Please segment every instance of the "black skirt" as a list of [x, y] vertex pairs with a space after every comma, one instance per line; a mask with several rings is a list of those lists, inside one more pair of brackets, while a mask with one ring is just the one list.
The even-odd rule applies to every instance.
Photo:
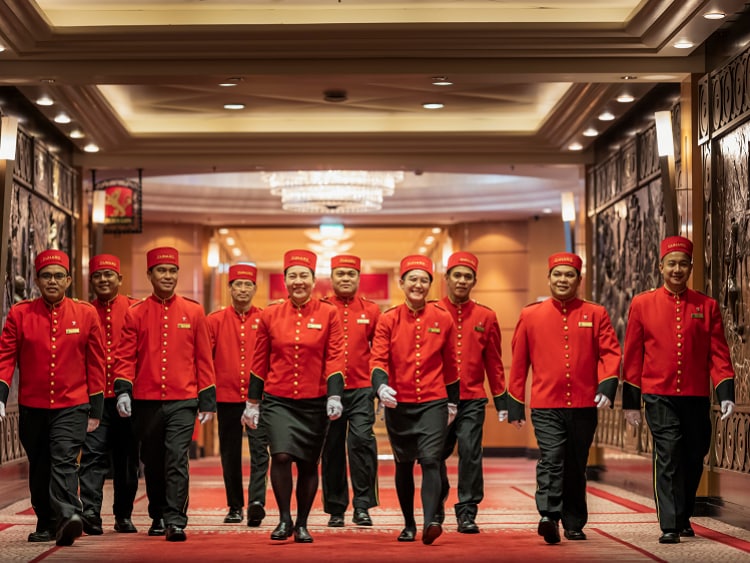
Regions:
[[447, 430], [448, 413], [447, 408], [447, 398], [421, 404], [407, 403], [398, 403], [395, 408], [385, 408], [385, 422], [395, 460], [399, 462], [405, 462], [430, 458], [438, 461], [441, 457]]
[[315, 463], [319, 461], [329, 422], [326, 411], [326, 397], [311, 399], [291, 399], [265, 394], [261, 403], [260, 416], [260, 425], [265, 431], [268, 439], [271, 456], [278, 453], [286, 453], [302, 460]]

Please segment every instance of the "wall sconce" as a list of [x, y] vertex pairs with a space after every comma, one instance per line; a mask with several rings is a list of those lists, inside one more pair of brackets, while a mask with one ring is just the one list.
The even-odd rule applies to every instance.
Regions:
[[664, 208], [665, 212], [666, 236], [674, 236], [679, 234], [679, 216], [677, 204], [674, 141], [671, 111], [655, 112], [656, 133], [660, 167]]
[[105, 209], [106, 210], [106, 190], [94, 190], [92, 198], [92, 223], [97, 224], [104, 224], [106, 219]]
[[207, 252], [207, 265], [211, 268], [215, 268], [219, 266], [220, 262], [220, 253], [219, 242], [212, 238], [209, 242]]
[[17, 139], [18, 118], [10, 116], [3, 116], [0, 120], [0, 159], [9, 160], [15, 160]]
[[574, 252], [575, 242], [574, 230], [576, 214], [575, 199], [573, 192], [561, 192], [561, 211], [565, 234], [565, 241], [566, 251], [571, 253]]

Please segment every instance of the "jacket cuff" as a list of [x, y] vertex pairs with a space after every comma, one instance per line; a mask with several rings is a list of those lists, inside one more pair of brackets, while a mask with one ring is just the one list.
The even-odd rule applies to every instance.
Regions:
[[604, 395], [609, 399], [611, 403], [610, 408], [612, 408], [614, 403], [619, 381], [617, 376], [612, 376], [600, 382], [597, 389], [597, 393], [600, 393]]
[[371, 378], [373, 390], [376, 395], [380, 386], [384, 384], [388, 386], [388, 374], [381, 368], [377, 367], [372, 370]]
[[624, 382], [622, 392], [622, 406], [623, 410], [641, 410], [641, 392], [640, 388], [627, 382]]
[[343, 395], [344, 387], [345, 386], [344, 381], [343, 374], [340, 372], [336, 372], [329, 376], [327, 380], [327, 397], [336, 396], [340, 397]]
[[0, 381], [0, 402], [7, 404], [10, 389], [8, 385], [5, 381]]
[[448, 397], [448, 402], [456, 405], [459, 403], [460, 395], [460, 384], [459, 380], [458, 380], [450, 384], [446, 385], [446, 389]]
[[508, 405], [507, 407], [508, 399], [508, 395], [506, 391], [501, 394], [493, 397], [494, 406], [497, 411], [501, 411], [508, 410]]
[[508, 395], [507, 405], [508, 407], [508, 421], [513, 422], [519, 420], [526, 420], [525, 411], [525, 404]]
[[101, 420], [103, 415], [104, 401], [104, 393], [100, 392], [89, 396], [90, 411], [89, 412], [89, 418]]
[[119, 379], [115, 379], [114, 386], [114, 391], [115, 397], [119, 397], [121, 394], [126, 393], [132, 397], [133, 391], [133, 386], [131, 381], [121, 378], [117, 378]]
[[264, 391], [264, 380], [256, 376], [251, 374], [251, 380], [248, 389], [248, 399], [258, 401], [262, 399]]
[[719, 384], [715, 389], [716, 395], [719, 402], [727, 400], [735, 402], [735, 386], [733, 378], [728, 378], [719, 383]]
[[216, 412], [217, 409], [216, 404], [216, 389], [214, 385], [212, 385], [198, 392], [198, 408], [199, 412]]

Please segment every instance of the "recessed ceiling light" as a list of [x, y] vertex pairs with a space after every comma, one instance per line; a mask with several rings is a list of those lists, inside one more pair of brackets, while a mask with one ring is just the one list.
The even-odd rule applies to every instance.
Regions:
[[568, 146], [568, 149], [572, 151], [579, 151], [583, 149], [583, 147], [580, 143], [576, 142], [574, 142]]
[[231, 82], [225, 82], [217, 84], [221, 87], [232, 87], [237, 86], [237, 83]]
[[61, 112], [54, 117], [54, 121], [57, 123], [62, 124], [67, 124], [71, 122], [71, 118], [65, 113]]
[[550, 214], [552, 213], [552, 209], [550, 208], [543, 208], [542, 211], [542, 213], [546, 214]]
[[634, 101], [636, 99], [630, 94], [621, 94], [616, 98], [617, 102], [622, 103], [630, 103]]
[[244, 79], [241, 77], [232, 77], [228, 78], [224, 81], [220, 83], [219, 82], [219, 86], [224, 87], [230, 87], [235, 86], [242, 82]]
[[2, 44], [0, 44], [0, 52], [4, 52], [6, 49], [6, 47]]
[[634, 75], [625, 75], [620, 77], [622, 78], [620, 79], [628, 81], [629, 80], [636, 80], [638, 77]]
[[436, 228], [432, 228], [432, 233], [435, 234], [440, 234], [442, 231], [442, 229], [438, 227], [434, 227]]
[[229, 229], [225, 228], [221, 228], [217, 230], [220, 235], [226, 235], [229, 233]]
[[51, 106], [55, 103], [54, 102], [49, 96], [44, 95], [42, 96], [36, 100], [36, 103], [41, 106]]
[[703, 14], [703, 18], [710, 20], [718, 20], [723, 19], [726, 17], [726, 13], [719, 10], [712, 10]]
[[241, 256], [242, 252], [240, 248], [236, 247], [232, 249], [232, 254], [236, 257], [237, 257]]
[[608, 111], [606, 111], [599, 115], [598, 119], [602, 121], [613, 121], [615, 118], [614, 114]]
[[96, 144], [92, 143], [88, 143], [84, 148], [84, 151], [90, 153], [94, 153], [99, 152], [99, 148]]
[[435, 76], [433, 77], [432, 78], [432, 84], [436, 86], [449, 86], [454, 84], [444, 76]]
[[418, 251], [420, 254], [424, 254], [427, 250], [427, 248], [423, 246], [421, 247], [419, 247]]
[[245, 108], [245, 104], [235, 103], [231, 103], [227, 104], [224, 104], [224, 109], [231, 110], [241, 110]]
[[690, 41], [686, 40], [680, 40], [673, 45], [673, 46], [678, 49], [689, 49], [694, 47], [694, 43]]
[[596, 129], [592, 128], [589, 128], [584, 131], [583, 130], [583, 135], [587, 137], [594, 137], [598, 135], [599, 133]]
[[431, 103], [423, 103], [422, 106], [425, 109], [442, 109], [444, 106], [444, 104], [435, 102]]
[[430, 245], [435, 241], [435, 237], [431, 235], [430, 235], [425, 238], [424, 243], [426, 245]]
[[235, 246], [235, 241], [233, 237], [226, 237], [225, 241], [228, 246]]
[[75, 129], [70, 132], [70, 137], [74, 139], [80, 139], [85, 137], [85, 136], [84, 132], [79, 129]]

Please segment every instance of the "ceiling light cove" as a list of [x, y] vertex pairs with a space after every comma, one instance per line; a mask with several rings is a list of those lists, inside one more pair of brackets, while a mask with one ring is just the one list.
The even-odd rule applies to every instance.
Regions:
[[422, 106], [425, 109], [433, 110], [440, 109], [444, 108], [444, 104], [436, 102], [429, 102], [427, 103], [423, 103]]
[[229, 104], [224, 104], [224, 109], [229, 110], [241, 110], [245, 108], [245, 105], [240, 103], [227, 103]]

